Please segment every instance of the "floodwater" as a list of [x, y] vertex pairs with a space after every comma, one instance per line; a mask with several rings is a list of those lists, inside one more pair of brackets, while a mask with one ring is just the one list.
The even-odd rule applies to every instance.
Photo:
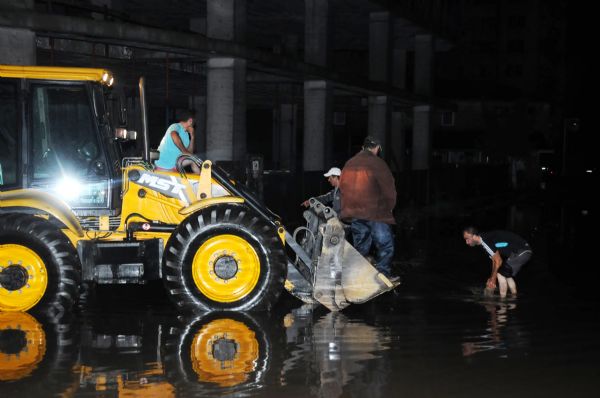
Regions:
[[[574, 231], [581, 227], [580, 217], [566, 237], [560, 234], [564, 226], [545, 214], [544, 205], [501, 206], [447, 217], [429, 215], [415, 219], [405, 218], [398, 230], [398, 250], [396, 270], [402, 274], [404, 283], [396, 290], [366, 304], [352, 306], [341, 313], [329, 313], [323, 308], [311, 308], [285, 296], [270, 314], [213, 313], [197, 316], [176, 315], [159, 286], [103, 288], [98, 291], [97, 302], [63, 319], [49, 320], [27, 314], [0, 313], [0, 397], [17, 395], [27, 397], [195, 397], [199, 396], [334, 397], [596, 397], [600, 388], [600, 311], [594, 294], [576, 294], [581, 287], [562, 275], [570, 252], [556, 249], [555, 238], [559, 235], [565, 248], [578, 239]], [[520, 292], [517, 298], [484, 297], [481, 289], [489, 271], [487, 258], [476, 248], [465, 248], [455, 227], [473, 216], [526, 235], [534, 247], [535, 257], [518, 278]], [[584, 271], [572, 265], [576, 273]]]

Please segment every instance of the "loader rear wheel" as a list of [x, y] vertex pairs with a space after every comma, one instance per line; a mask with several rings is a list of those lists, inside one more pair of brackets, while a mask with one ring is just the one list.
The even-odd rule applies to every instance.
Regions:
[[69, 310], [77, 298], [77, 291], [80, 279], [80, 265], [75, 249], [60, 229], [44, 219], [26, 214], [8, 214], [0, 218], [0, 311], [26, 311], [31, 309], [53, 316], [62, 314]]
[[178, 307], [185, 310], [268, 310], [276, 301], [282, 289], [285, 276], [287, 263], [282, 243], [273, 226], [267, 223], [245, 206], [237, 204], [222, 204], [195, 212], [182, 222], [172, 235], [167, 245], [163, 261], [163, 278], [169, 296]]

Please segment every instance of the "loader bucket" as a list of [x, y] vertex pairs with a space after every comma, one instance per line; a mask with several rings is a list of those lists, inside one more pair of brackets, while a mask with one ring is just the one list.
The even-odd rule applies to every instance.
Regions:
[[[291, 237], [288, 233], [286, 243], [297, 255], [296, 262], [288, 264], [288, 281], [285, 287], [290, 293], [307, 303], [319, 302], [332, 311], [339, 311], [353, 303], [363, 303], [397, 286], [392, 283], [363, 257], [345, 238], [344, 224], [339, 220], [333, 210], [323, 205], [314, 198], [310, 200], [310, 209], [304, 212], [304, 217], [307, 221], [307, 226], [298, 228]], [[302, 235], [301, 241], [297, 242], [298, 235]]]

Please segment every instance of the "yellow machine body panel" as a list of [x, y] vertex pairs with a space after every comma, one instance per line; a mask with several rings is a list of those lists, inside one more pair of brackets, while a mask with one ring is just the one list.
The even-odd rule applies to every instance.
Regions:
[[29, 208], [38, 209], [60, 220], [75, 237], [82, 238], [84, 235], [83, 230], [77, 218], [73, 213], [70, 207], [67, 203], [53, 195], [43, 191], [34, 189], [20, 189], [12, 191], [0, 192], [0, 208]]
[[244, 199], [229, 194], [212, 179], [212, 191], [218, 191], [219, 196], [214, 198], [209, 190], [204, 199], [198, 199], [197, 195], [202, 178], [192, 175], [185, 177], [176, 172], [158, 172], [145, 169], [140, 166], [131, 166], [123, 170], [123, 197], [121, 217], [121, 223], [118, 230], [124, 232], [126, 220], [144, 221], [138, 214], [152, 221], [157, 221], [167, 224], [177, 224], [194, 212], [221, 203], [243, 203]]

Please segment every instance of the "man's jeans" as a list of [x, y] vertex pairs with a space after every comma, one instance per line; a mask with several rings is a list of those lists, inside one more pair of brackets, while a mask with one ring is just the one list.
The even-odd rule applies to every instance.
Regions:
[[391, 276], [391, 263], [394, 253], [394, 242], [392, 232], [390, 226], [386, 223], [357, 219], [354, 219], [351, 224], [354, 246], [359, 253], [364, 256], [368, 255], [372, 244], [374, 244], [376, 249], [376, 268], [382, 273], [387, 276]]

